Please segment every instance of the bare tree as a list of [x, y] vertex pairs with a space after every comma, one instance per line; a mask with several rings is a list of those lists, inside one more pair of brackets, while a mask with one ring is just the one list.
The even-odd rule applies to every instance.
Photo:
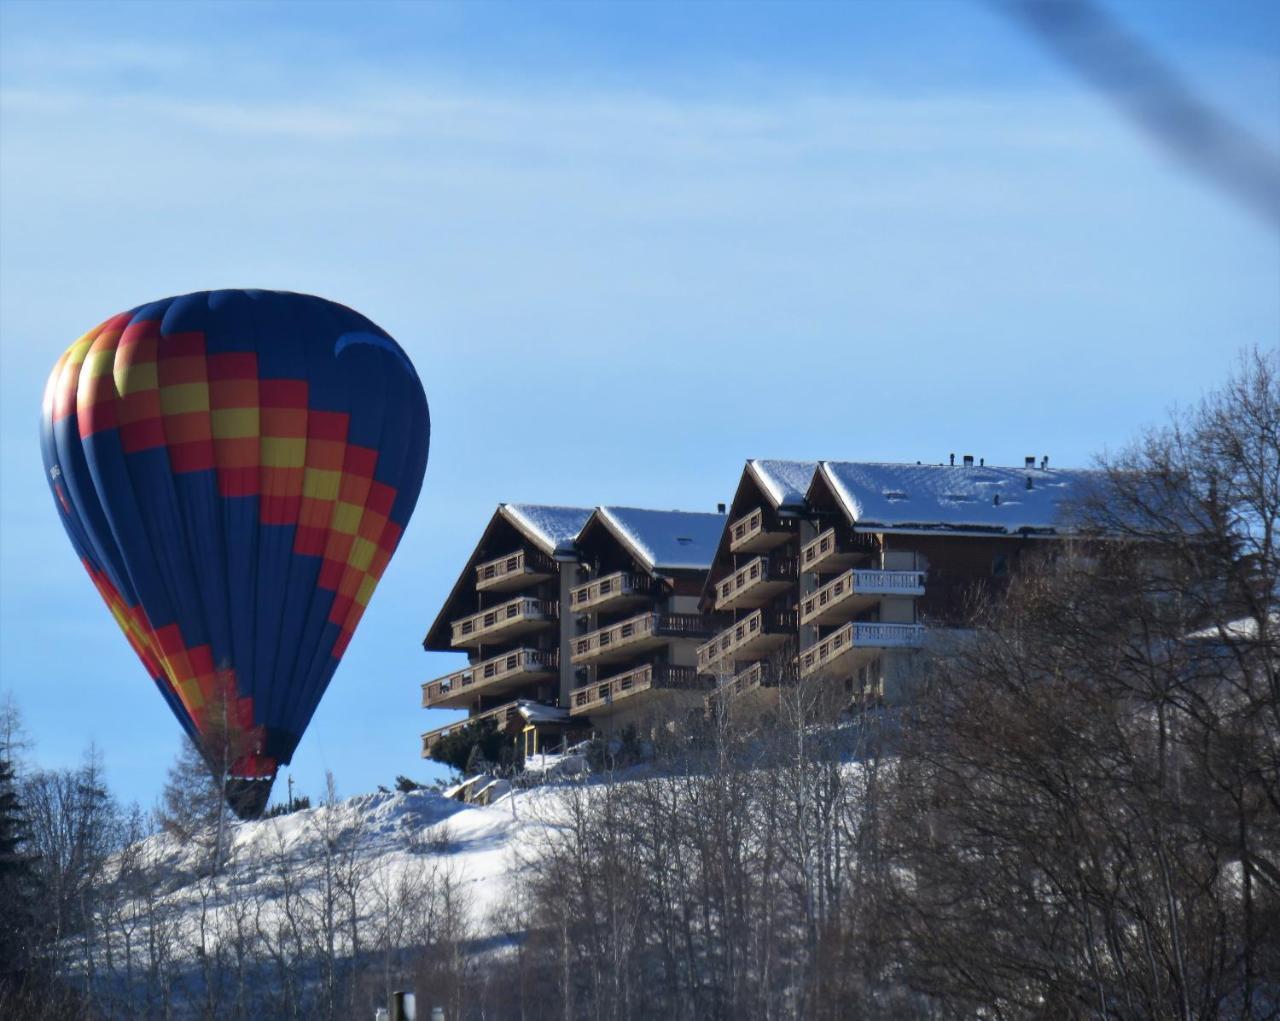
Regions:
[[1280, 508], [1280, 375], [1275, 354], [1253, 353], [1224, 389], [1103, 465], [1103, 481], [1077, 511], [1089, 537], [1066, 555], [1015, 585], [1002, 607], [986, 609], [972, 638], [937, 659], [933, 688], [914, 719], [897, 772], [888, 914], [903, 945], [908, 982], [946, 1003], [1009, 1016], [1250, 1017], [1274, 1014], [1280, 970], [1280, 812], [1276, 632]]

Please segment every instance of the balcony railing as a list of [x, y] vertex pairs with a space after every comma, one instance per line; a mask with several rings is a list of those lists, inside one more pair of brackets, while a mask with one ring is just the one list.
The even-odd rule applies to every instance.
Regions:
[[800, 569], [805, 572], [816, 571], [829, 572], [853, 566], [866, 557], [866, 552], [849, 548], [853, 544], [847, 540], [843, 542], [836, 528], [831, 528], [824, 531], [800, 549]]
[[862, 609], [884, 596], [916, 597], [924, 594], [924, 573], [917, 571], [897, 571], [874, 569], [851, 569], [841, 574], [802, 600], [800, 608], [800, 624], [830, 624], [845, 622]]
[[764, 662], [755, 662], [707, 694], [704, 700], [705, 709], [710, 713], [715, 710], [717, 703], [725, 704], [748, 695], [758, 696], [766, 692], [776, 699], [776, 676]]
[[496, 641], [500, 638], [506, 639], [547, 626], [558, 617], [557, 601], [527, 597], [518, 597], [490, 609], [479, 612], [452, 622], [452, 646], [457, 647], [477, 646]]
[[467, 718], [435, 729], [422, 734], [422, 744], [421, 757], [427, 758], [431, 750], [439, 741], [459, 731], [464, 727], [491, 719], [497, 722], [499, 730], [505, 729], [509, 724], [521, 718], [518, 711], [519, 702], [512, 702], [471, 716]]
[[740, 568], [717, 583], [715, 609], [720, 610], [761, 607], [765, 605], [779, 593], [795, 583], [797, 576], [795, 557], [782, 557], [759, 556], [754, 558]]
[[738, 661], [745, 662], [763, 658], [796, 633], [796, 619], [793, 611], [774, 612], [758, 609], [719, 633], [708, 642], [698, 647], [696, 654], [698, 671], [702, 673], [713, 673]]
[[546, 651], [524, 648], [490, 658], [426, 683], [422, 685], [422, 707], [466, 707], [482, 691], [486, 696], [556, 674], [559, 662], [559, 650]]
[[771, 529], [767, 528], [765, 515], [762, 508], [757, 508], [729, 524], [730, 542], [730, 551], [734, 553], [755, 552], [763, 552], [785, 543], [795, 535], [792, 531], [775, 527]]
[[620, 608], [626, 605], [647, 599], [653, 588], [652, 579], [648, 576], [619, 571], [598, 578], [571, 590], [571, 605], [574, 612], [600, 611]]
[[570, 711], [573, 716], [599, 711], [616, 703], [644, 692], [658, 689], [687, 688], [696, 686], [698, 682], [696, 671], [692, 667], [663, 664], [646, 664], [577, 689], [573, 692]]
[[476, 590], [481, 591], [515, 591], [555, 577], [558, 571], [554, 560], [542, 552], [535, 550], [521, 550], [480, 564], [476, 568]]
[[923, 643], [924, 629], [922, 625], [878, 622], [849, 622], [798, 656], [800, 676], [806, 676], [815, 673], [853, 654], [861, 654], [854, 658], [870, 658], [884, 649], [917, 648]]
[[676, 638], [702, 638], [709, 631], [702, 615], [655, 612], [648, 612], [588, 633], [573, 640], [571, 660], [573, 664], [614, 661], [666, 644]]

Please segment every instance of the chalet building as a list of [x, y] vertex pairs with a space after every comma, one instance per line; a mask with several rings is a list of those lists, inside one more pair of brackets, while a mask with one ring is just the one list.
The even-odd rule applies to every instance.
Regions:
[[721, 514], [601, 507], [595, 510], [576, 540], [583, 582], [571, 590], [571, 610], [576, 619], [578, 635], [572, 640], [571, 662], [578, 680], [569, 707], [573, 718], [589, 718], [596, 729], [620, 725], [652, 711], [657, 704], [668, 716], [684, 705], [701, 705], [705, 685], [696, 668], [696, 647], [711, 635], [710, 625], [698, 607], [716, 545], [724, 531], [725, 517]]
[[717, 616], [722, 628], [696, 650], [697, 671], [714, 682], [714, 697], [745, 695], [776, 684], [777, 676], [770, 663], [788, 648], [794, 656], [797, 635], [798, 603], [805, 590], [801, 584], [801, 552], [816, 536], [814, 518], [808, 509], [807, 496], [818, 463], [805, 461], [748, 460], [729, 508], [727, 526], [717, 545], [701, 602], [703, 612]]
[[[568, 705], [575, 678], [568, 653], [572, 618], [562, 618], [561, 607], [570, 605], [570, 590], [579, 579], [575, 540], [592, 513], [591, 509], [525, 504], [500, 504], [422, 643], [427, 651], [466, 652], [468, 665], [422, 685], [422, 705], [426, 708], [467, 709], [469, 722], [492, 718], [503, 732], [525, 733], [530, 713], [520, 711], [525, 704], [556, 708]], [[544, 736], [558, 735], [571, 726], [567, 709], [554, 713], [539, 712], [525, 741], [537, 745], [539, 728]], [[455, 722], [422, 735], [422, 756], [461, 725]]]
[[1081, 495], [1090, 472], [1052, 470], [1028, 457], [1022, 468], [987, 466], [966, 456], [958, 466], [817, 461], [806, 484], [799, 483], [806, 462], [748, 461], [704, 593], [703, 607], [732, 613], [734, 619], [698, 650], [698, 668], [716, 682], [707, 704], [758, 706], [776, 700], [777, 685], [791, 678], [821, 676], [843, 685], [857, 700], [892, 701], [900, 695], [916, 654], [962, 623], [966, 601], [975, 590], [1000, 591], [1027, 551], [1062, 536], [1062, 513], [1071, 497]]
[[691, 699], [700, 703], [706, 682], [696, 675], [694, 649], [711, 631], [697, 608], [712, 554], [723, 529], [724, 515], [616, 507], [580, 508], [505, 503], [497, 509], [423, 642], [425, 650], [467, 652], [468, 666], [422, 685], [423, 707], [468, 710], [468, 717], [422, 735], [422, 755], [467, 723], [490, 718], [530, 755], [574, 732], [599, 724], [611, 725], [664, 703], [673, 711]]
[[518, 504], [499, 505], [423, 643], [427, 650], [466, 652], [467, 666], [422, 685], [423, 707], [468, 710], [467, 718], [423, 734], [422, 754], [467, 723], [490, 718], [529, 755], [561, 743], [567, 734], [622, 727], [646, 718], [676, 720], [690, 707], [756, 709], [775, 703], [780, 685], [815, 676], [842, 686], [857, 703], [892, 702], [900, 698], [921, 650], [938, 649], [964, 620], [967, 601], [975, 591], [999, 592], [1029, 552], [1064, 536], [1063, 511], [1086, 488], [1092, 472], [1055, 470], [1029, 457], [1021, 468], [990, 466], [967, 457], [944, 465], [748, 460], [727, 515], [615, 507], [579, 508]]

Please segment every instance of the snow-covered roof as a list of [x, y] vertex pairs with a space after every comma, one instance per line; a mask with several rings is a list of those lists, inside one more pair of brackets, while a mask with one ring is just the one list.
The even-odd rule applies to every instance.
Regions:
[[627, 507], [600, 507], [597, 512], [609, 528], [648, 568], [656, 570], [709, 570], [726, 522], [726, 515], [715, 513], [653, 510]]
[[573, 543], [591, 514], [591, 509], [574, 507], [517, 503], [500, 504], [500, 511], [520, 530], [549, 554], [572, 552]]
[[748, 465], [776, 507], [798, 507], [803, 505], [818, 462], [763, 459], [749, 459]]
[[570, 714], [567, 709], [546, 705], [532, 701], [522, 700], [518, 702], [518, 712], [528, 723], [557, 723], [570, 721]]
[[820, 469], [853, 524], [858, 527], [908, 531], [929, 530], [981, 531], [1012, 535], [1025, 530], [1040, 532], [1060, 529], [1066, 502], [1083, 497], [1086, 488], [1100, 477], [1091, 471], [983, 466], [964, 466], [822, 461]]
[[[1259, 636], [1259, 620], [1254, 617], [1243, 617], [1228, 622], [1216, 623], [1191, 633], [1187, 636], [1189, 640], [1215, 642], [1219, 641], [1242, 642], [1250, 642], [1257, 641]], [[1268, 629], [1280, 629], [1280, 611], [1269, 616], [1268, 621]]]

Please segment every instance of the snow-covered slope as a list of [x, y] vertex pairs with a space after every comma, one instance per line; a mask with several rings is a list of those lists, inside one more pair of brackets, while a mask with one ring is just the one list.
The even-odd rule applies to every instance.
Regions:
[[376, 929], [389, 890], [413, 890], [410, 899], [426, 896], [427, 885], [447, 877], [456, 903], [464, 904], [472, 935], [486, 931], [492, 913], [512, 891], [513, 876], [521, 863], [520, 848], [528, 849], [555, 824], [558, 785], [549, 785], [507, 794], [490, 806], [467, 805], [428, 790], [362, 795], [277, 818], [233, 824], [227, 834], [228, 860], [216, 877], [207, 876], [208, 851], [165, 834], [154, 834], [125, 854], [141, 865], [147, 878], [140, 888], [160, 896], [147, 906], [148, 895], [134, 897], [135, 903], [121, 905], [121, 919], [161, 910], [174, 926], [176, 957], [195, 956], [197, 946], [235, 938], [237, 920], [249, 904], [255, 933], [281, 931], [292, 922], [290, 911], [318, 918], [334, 883], [354, 888], [358, 914]]

